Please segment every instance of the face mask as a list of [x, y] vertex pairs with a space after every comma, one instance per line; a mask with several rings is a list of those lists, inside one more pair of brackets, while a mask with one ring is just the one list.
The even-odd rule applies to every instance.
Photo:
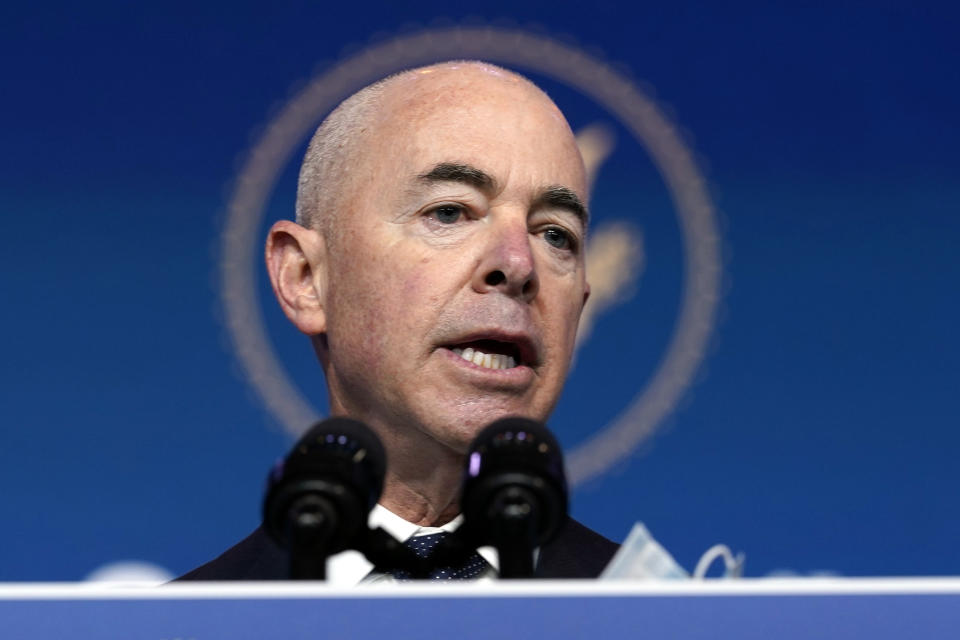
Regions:
[[703, 579], [712, 564], [719, 558], [723, 559], [725, 567], [724, 578], [737, 578], [742, 576], [745, 557], [743, 553], [734, 555], [726, 545], [716, 544], [705, 552], [698, 562], [692, 576], [681, 567], [663, 546], [658, 543], [642, 523], [636, 523], [619, 550], [599, 578], [604, 579], [665, 580], [690, 579]]

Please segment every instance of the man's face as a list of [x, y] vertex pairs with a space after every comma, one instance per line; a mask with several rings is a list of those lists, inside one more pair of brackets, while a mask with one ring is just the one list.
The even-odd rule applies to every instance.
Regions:
[[572, 135], [560, 112], [541, 94], [514, 78], [469, 67], [458, 70], [445, 69], [402, 79], [388, 90], [385, 111], [371, 129], [343, 209], [334, 213], [337, 232], [328, 239], [329, 253], [323, 294], [327, 323], [327, 376], [333, 408], [386, 429], [413, 429], [461, 453], [479, 429], [501, 416], [518, 414], [545, 421], [558, 399], [571, 358], [579, 316], [588, 291], [584, 268], [585, 219], [578, 207], [586, 198], [585, 172]]

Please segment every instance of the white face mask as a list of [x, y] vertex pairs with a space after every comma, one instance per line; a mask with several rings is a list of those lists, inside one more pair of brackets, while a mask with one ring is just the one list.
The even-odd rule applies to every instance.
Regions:
[[681, 567], [663, 546], [658, 543], [643, 524], [638, 522], [634, 526], [619, 550], [599, 578], [606, 579], [658, 580], [703, 579], [710, 567], [717, 558], [722, 558], [725, 565], [724, 578], [738, 578], [742, 576], [745, 557], [742, 552], [734, 556], [727, 546], [719, 544], [708, 549], [699, 560], [692, 576]]

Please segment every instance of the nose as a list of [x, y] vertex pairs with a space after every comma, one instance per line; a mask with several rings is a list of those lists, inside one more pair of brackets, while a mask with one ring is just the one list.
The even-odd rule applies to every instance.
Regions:
[[483, 254], [473, 278], [474, 289], [480, 293], [499, 292], [526, 302], [532, 301], [537, 295], [539, 288], [539, 282], [529, 235], [525, 219], [521, 223], [503, 223], [492, 229], [483, 248]]

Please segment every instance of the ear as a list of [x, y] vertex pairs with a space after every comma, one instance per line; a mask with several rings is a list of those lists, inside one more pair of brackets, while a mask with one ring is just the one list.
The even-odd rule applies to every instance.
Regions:
[[280, 220], [271, 227], [267, 239], [265, 252], [266, 264], [273, 290], [286, 316], [304, 334], [317, 335], [326, 332], [326, 318], [324, 308], [324, 292], [326, 260], [325, 240], [319, 233], [287, 220]]
[[589, 283], [587, 282], [585, 286], [582, 303], [581, 308], [581, 314], [586, 304], [591, 292], [591, 288]]

